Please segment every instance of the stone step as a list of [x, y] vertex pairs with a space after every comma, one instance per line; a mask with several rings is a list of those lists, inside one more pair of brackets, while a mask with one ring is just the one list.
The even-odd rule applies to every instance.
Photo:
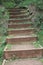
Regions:
[[16, 18], [17, 17], [13, 18], [14, 17], [10, 18], [8, 19], [16, 20], [20, 20], [27, 19], [31, 19], [32, 18], [32, 14], [31, 16], [28, 15], [25, 17], [20, 16]]
[[35, 29], [33, 28], [25, 28], [15, 29], [11, 29], [9, 28], [7, 32], [8, 32], [8, 35], [14, 34], [15, 35], [25, 35], [34, 34], [35, 33]]
[[10, 16], [9, 19], [22, 19], [30, 17], [28, 16], [30, 15], [25, 15], [23, 16]]
[[25, 10], [27, 9], [19, 8], [6, 8], [9, 10]]
[[14, 44], [16, 41], [16, 43], [21, 42], [32, 41], [37, 41], [37, 35], [33, 34], [29, 35], [25, 35], [21, 36], [23, 35], [18, 36], [20, 35], [16, 36], [12, 35], [8, 35], [6, 41], [8, 43]]
[[28, 24], [33, 24], [33, 22], [29, 21], [25, 21], [21, 22], [12, 22], [7, 25], [17, 25]]
[[20, 23], [14, 24], [16, 23], [10, 23], [12, 24], [8, 24], [8, 28], [16, 28], [14, 29], [19, 28], [23, 28], [32, 27], [34, 25], [31, 23], [27, 23], [23, 24], [25, 23], [18, 24]]
[[20, 10], [25, 9], [29, 9], [26, 7], [16, 7], [12, 8], [6, 8], [9, 9], [22, 9]]
[[21, 18], [12, 18], [8, 20], [10, 21], [18, 21], [16, 20], [23, 21], [32, 21], [31, 18], [35, 15], [32, 15], [27, 17]]
[[26, 18], [30, 16], [26, 14], [27, 15], [10, 15], [10, 18]]
[[14, 44], [10, 45], [7, 45], [4, 50], [4, 55], [5, 59], [18, 58], [38, 58], [42, 57], [43, 53], [43, 49], [39, 47], [37, 48], [36, 49], [32, 43], [31, 44], [27, 44], [23, 45], [24, 44], [20, 45], [22, 44], [17, 45], [19, 44], [15, 45]]
[[16, 23], [17, 22], [18, 23], [23, 22], [27, 22], [25, 21], [31, 22], [31, 19], [27, 18], [23, 19], [9, 19], [9, 23]]
[[8, 9], [9, 12], [24, 12], [28, 10], [22, 9]]
[[22, 14], [23, 15], [27, 13], [27, 11], [25, 12], [26, 11], [22, 12], [9, 12], [10, 15], [21, 15]]
[[39, 59], [35, 58], [30, 58], [32, 59], [26, 58], [28, 59], [22, 59], [10, 60], [11, 61], [7, 60], [4, 60], [2, 65], [43, 65], [43, 64]]
[[19, 20], [26, 19], [30, 19], [35, 15], [33, 14], [31, 15], [28, 13], [24, 15], [10, 15], [10, 19], [16, 20], [14, 19]]
[[16, 11], [21, 10], [21, 11], [26, 9], [14, 8], [8, 8], [9, 11], [13, 11], [12, 10]]

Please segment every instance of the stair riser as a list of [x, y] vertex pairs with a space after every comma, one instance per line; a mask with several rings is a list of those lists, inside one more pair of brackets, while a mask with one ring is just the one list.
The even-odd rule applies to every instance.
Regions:
[[22, 15], [28, 12], [9, 12], [10, 15], [21, 15], [22, 13]]
[[12, 25], [8, 25], [8, 28], [24, 28], [31, 27], [33, 25], [31, 24], [18, 24], [20, 25], [14, 24], [10, 24]]
[[22, 9], [24, 10], [19, 9], [15, 10], [17, 9], [8, 9], [9, 12], [24, 12], [26, 10]]
[[22, 8], [6, 8], [9, 10], [25, 10]]
[[12, 16], [14, 15], [10, 16], [10, 18], [21, 18], [30, 17], [26, 15], [21, 16], [17, 15], [19, 16]]
[[8, 31], [8, 35], [14, 34], [15, 35], [21, 35], [19, 34], [24, 35], [28, 35], [34, 33], [34, 30], [30, 29], [31, 30], [18, 30], [14, 31], [16, 30], [10, 31]]
[[13, 12], [20, 11], [24, 11], [26, 9], [18, 9], [14, 8], [16, 9], [8, 9], [8, 11], [15, 11]]
[[5, 59], [16, 58], [38, 58], [42, 57], [42, 49], [37, 49], [33, 50], [22, 50], [18, 51], [20, 50], [16, 51], [4, 51], [4, 55]]
[[15, 44], [17, 41], [17, 43], [22, 42], [30, 41], [28, 42], [33, 41], [31, 42], [36, 41], [37, 41], [37, 37], [28, 37], [26, 38], [14, 38], [6, 39], [6, 42], [10, 44]]
[[28, 22], [32, 21], [29, 19], [26, 19], [22, 20], [9, 20], [9, 24], [10, 22], [15, 23], [17, 22], [17, 23], [21, 22], [25, 22], [30, 21]]

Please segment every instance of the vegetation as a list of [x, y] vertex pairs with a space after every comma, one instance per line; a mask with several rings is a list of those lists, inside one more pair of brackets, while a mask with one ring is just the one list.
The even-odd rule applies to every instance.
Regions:
[[[0, 0], [0, 5], [3, 5], [2, 7], [0, 7], [0, 34], [1, 36], [0, 36], [0, 65], [2, 64], [2, 61], [3, 61], [3, 50], [4, 50], [6, 44], [6, 36], [7, 34], [6, 33], [7, 33], [8, 25], [7, 24], [8, 24], [9, 14], [8, 12], [7, 9], [4, 8], [25, 7], [28, 8], [28, 6], [32, 4], [32, 5], [35, 5], [36, 8], [37, 14], [36, 16], [35, 22], [34, 24], [36, 28], [36, 30], [39, 30], [37, 31], [37, 35], [38, 35], [38, 41], [34, 43], [34, 45], [36, 48], [40, 47], [40, 45], [43, 46], [43, 0]], [[7, 45], [10, 50], [11, 45]], [[10, 36], [10, 39], [12, 36]], [[15, 59], [15, 57], [13, 59]], [[41, 61], [43, 61], [43, 59]], [[39, 45], [39, 44], [41, 44]]]
[[25, 0], [2, 0], [0, 1], [1, 3], [0, 4], [4, 4], [2, 5], [5, 6], [7, 8], [13, 8], [19, 4], [23, 1]]
[[9, 15], [6, 9], [4, 8], [6, 7], [0, 6], [0, 65], [1, 65], [1, 64], [3, 60], [3, 53], [6, 43], [6, 36], [8, 25], [7, 26], [8, 22]]
[[43, 8], [43, 0], [36, 0], [36, 5], [38, 9], [42, 10]]
[[0, 39], [0, 65], [2, 65], [3, 59], [3, 52], [6, 45], [6, 36], [1, 36]]
[[43, 48], [43, 30], [41, 30], [38, 32], [39, 44], [42, 45]]
[[14, 3], [16, 2], [12, 1], [8, 0], [10, 1], [3, 1], [2, 5], [3, 3], [3, 7], [4, 6], [7, 8], [14, 8], [16, 4]]
[[4, 8], [6, 7], [0, 7], [0, 34], [2, 35], [6, 34], [8, 26], [7, 23], [8, 25], [8, 21], [9, 15], [6, 9]]
[[29, 6], [31, 4], [35, 4], [37, 8], [42, 9], [43, 9], [43, 0], [0, 0], [0, 4], [3, 4], [5, 7], [10, 8], [17, 6]]

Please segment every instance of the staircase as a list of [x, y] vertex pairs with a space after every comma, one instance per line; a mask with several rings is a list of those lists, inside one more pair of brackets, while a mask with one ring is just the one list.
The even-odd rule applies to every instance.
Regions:
[[[5, 59], [8, 59], [3, 61], [3, 65], [43, 65], [42, 62], [38, 59], [36, 59], [42, 57], [43, 54], [43, 49], [40, 46], [37, 48], [34, 46], [34, 44], [38, 39], [37, 35], [36, 35], [35, 28], [34, 29], [33, 22], [31, 21], [31, 18], [29, 17], [29, 12], [27, 12], [27, 10], [24, 9], [16, 8], [15, 9], [8, 9], [10, 15], [9, 24], [8, 24], [8, 31], [7, 32], [8, 32], [8, 35], [6, 39], [6, 41], [8, 45], [6, 45], [5, 49], [4, 49], [4, 57]], [[16, 60], [9, 60], [9, 59], [16, 59]], [[9, 46], [8, 46], [9, 45]]]

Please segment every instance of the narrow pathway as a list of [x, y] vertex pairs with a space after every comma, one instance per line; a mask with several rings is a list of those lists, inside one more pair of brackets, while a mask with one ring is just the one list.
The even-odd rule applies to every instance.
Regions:
[[[4, 65], [43, 65], [41, 62], [42, 62], [36, 59], [36, 60], [32, 58], [38, 58], [39, 57], [39, 58], [42, 57], [42, 48], [41, 47], [35, 48], [35, 47], [33, 43], [37, 41], [38, 38], [35, 32], [35, 29], [29, 15], [29, 12], [27, 12], [27, 10], [24, 10], [24, 9], [19, 9], [19, 8], [16, 8], [16, 9], [8, 9], [9, 12], [10, 14], [9, 24], [8, 24], [8, 36], [7, 36], [7, 39], [6, 38], [7, 46], [5, 47], [5, 49], [4, 49], [4, 57], [5, 57], [5, 59], [15, 59], [15, 58], [21, 58], [14, 61], [14, 60], [13, 61], [5, 61], [5, 64]], [[31, 58], [30, 60], [29, 58]], [[27, 13], [28, 13], [28, 14]], [[26, 58], [26, 59], [25, 59]], [[21, 59], [21, 60], [20, 60]]]

